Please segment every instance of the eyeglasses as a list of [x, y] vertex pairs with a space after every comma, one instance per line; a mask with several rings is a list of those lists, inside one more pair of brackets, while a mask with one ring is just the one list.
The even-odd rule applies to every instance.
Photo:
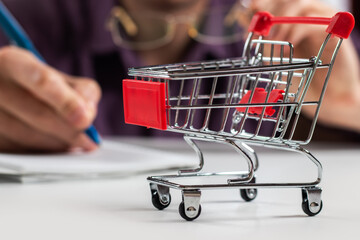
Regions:
[[186, 25], [188, 36], [197, 41], [202, 43], [214, 45], [233, 43], [243, 39], [243, 26], [247, 25], [251, 17], [251, 13], [245, 4], [249, 1], [244, 0], [228, 7], [218, 8], [209, 8], [199, 15], [195, 16], [188, 15], [182, 16], [169, 15], [165, 16], [151, 12], [128, 12], [123, 8], [119, 6], [114, 7], [107, 22], [107, 27], [111, 32], [114, 43], [119, 46], [136, 50], [145, 50], [156, 49], [169, 43], [174, 39], [175, 35], [176, 27], [181, 24]]

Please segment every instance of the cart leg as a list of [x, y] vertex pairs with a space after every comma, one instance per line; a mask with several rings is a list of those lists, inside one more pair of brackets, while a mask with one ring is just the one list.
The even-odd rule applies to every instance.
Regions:
[[320, 183], [322, 178], [322, 171], [323, 169], [321, 164], [309, 151], [305, 149], [300, 147], [295, 147], [297, 148], [291, 148], [294, 150], [304, 155], [316, 165], [318, 171], [318, 175], [317, 179], [313, 184], [314, 186]]
[[[240, 189], [240, 195], [244, 201], [249, 202], [255, 199], [257, 195], [257, 189], [255, 188], [250, 188], [248, 189]], [[251, 181], [249, 182], [255, 184], [256, 182], [256, 177], [253, 177]]]
[[[305, 187], [314, 187], [320, 183], [322, 178], [322, 173], [323, 169], [321, 163], [307, 150], [299, 146], [288, 146], [285, 148], [282, 146], [274, 146], [276, 145], [270, 147], [273, 148], [282, 150], [286, 150], [296, 152], [302, 154], [306, 157], [313, 163], [314, 163], [317, 168], [317, 172], [318, 172], [317, 178], [314, 182], [308, 183], [307, 182]], [[302, 184], [305, 185], [305, 183]]]
[[155, 208], [162, 210], [169, 206], [171, 201], [171, 196], [169, 191], [169, 187], [164, 186], [152, 183], [150, 183], [150, 188], [151, 192], [152, 202]]
[[204, 164], [204, 159], [202, 151], [200, 149], [191, 137], [185, 135], [184, 138], [188, 145], [192, 147], [197, 154], [199, 159], [199, 167], [195, 169], [190, 169], [180, 170], [178, 171], [179, 175], [184, 174], [188, 174], [200, 172], [203, 168]]
[[250, 157], [253, 162], [254, 167], [254, 171], [258, 171], [257, 170], [259, 166], [259, 162], [258, 157], [254, 149], [252, 149], [249, 145], [242, 142], [239, 142], [241, 143], [237, 145], [241, 148], [242, 148], [243, 151], [247, 152], [247, 153]]
[[224, 143], [230, 144], [234, 149], [244, 157], [247, 162], [248, 166], [248, 174], [236, 179], [228, 179], [228, 182], [229, 184], [234, 183], [240, 183], [245, 182], [243, 183], [249, 182], [253, 179], [254, 175], [254, 165], [253, 160], [249, 154], [248, 151], [244, 151], [242, 147], [241, 147], [233, 141], [231, 140], [226, 140]]
[[182, 197], [183, 201], [180, 203], [179, 208], [179, 213], [185, 220], [190, 221], [194, 220], [195, 219], [199, 216], [201, 212], [201, 208], [200, 201], [201, 194], [200, 190], [183, 190], [182, 193]]
[[305, 213], [310, 216], [314, 216], [318, 214], [322, 209], [323, 204], [321, 198], [322, 189], [318, 187], [313, 187], [309, 188], [302, 188], [302, 208]]

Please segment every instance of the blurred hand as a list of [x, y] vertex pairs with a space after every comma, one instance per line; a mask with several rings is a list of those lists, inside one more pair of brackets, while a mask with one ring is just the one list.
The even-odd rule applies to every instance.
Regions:
[[[323, 124], [354, 130], [360, 133], [360, 84], [359, 59], [351, 40], [344, 40], [335, 62], [320, 112], [319, 119]], [[276, 40], [283, 40], [291, 42], [295, 47], [294, 56], [301, 58], [308, 58], [316, 55], [327, 34], [325, 31], [326, 26], [295, 24], [284, 24], [282, 25], [276, 25], [268, 38]], [[275, 16], [308, 16], [331, 17], [337, 12], [325, 4], [317, 0], [252, 0], [251, 7], [253, 11], [268, 11]], [[323, 83], [325, 77], [325, 73], [318, 70], [307, 95], [307, 99], [313, 99], [319, 96]], [[330, 62], [331, 57], [337, 41], [337, 39], [331, 39], [322, 57], [323, 62]], [[304, 113], [310, 117], [314, 113], [304, 108]]]
[[100, 89], [96, 82], [90, 79], [74, 77], [61, 73], [39, 61], [30, 53], [24, 50], [14, 47], [5, 47], [0, 49], [0, 151], [14, 152], [35, 151], [67, 151], [73, 148], [80, 148], [85, 151], [91, 151], [98, 147], [82, 132], [89, 126], [90, 126], [96, 115], [98, 102], [101, 94]]

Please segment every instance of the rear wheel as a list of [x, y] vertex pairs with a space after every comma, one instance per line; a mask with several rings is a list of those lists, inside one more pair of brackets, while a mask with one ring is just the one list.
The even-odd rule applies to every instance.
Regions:
[[[257, 196], [257, 189], [255, 188], [250, 188], [248, 189], [240, 189], [240, 194], [243, 200], [247, 202], [253, 201]], [[248, 183], [256, 183], [256, 179], [254, 176], [251, 181]]]
[[256, 198], [257, 194], [257, 189], [240, 189], [240, 194], [243, 200], [247, 202], [253, 201]]
[[[171, 201], [171, 196], [168, 188], [151, 183], [150, 185], [151, 193], [152, 203], [154, 207], [160, 210], [162, 210], [166, 208], [170, 205]], [[162, 194], [159, 194], [159, 191], [162, 191]]]

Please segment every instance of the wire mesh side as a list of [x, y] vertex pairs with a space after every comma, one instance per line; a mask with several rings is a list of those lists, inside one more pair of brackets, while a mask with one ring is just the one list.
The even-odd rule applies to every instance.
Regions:
[[[307, 143], [311, 138], [323, 95], [317, 99], [304, 101], [316, 68], [326, 68], [328, 72], [324, 86], [325, 89], [334, 59], [328, 64], [323, 64], [320, 60], [321, 54], [327, 42], [325, 41], [317, 56], [311, 59], [299, 59], [293, 57], [293, 46], [289, 42], [265, 40], [261, 39], [250, 39], [247, 46], [249, 55], [245, 55], [240, 58], [182, 64], [177, 64], [131, 69], [129, 74], [141, 79], [153, 81], [161, 81], [166, 83], [167, 93], [166, 101], [168, 107], [167, 112], [168, 130], [186, 133], [190, 132], [194, 134], [206, 134], [210, 136], [220, 136], [238, 139], [244, 139], [293, 144]], [[303, 106], [315, 106], [316, 111], [313, 123], [309, 130], [308, 138], [300, 140], [293, 139], [294, 133], [298, 125], [298, 120]], [[283, 89], [282, 98], [279, 102], [269, 102], [270, 92], [276, 89]], [[266, 92], [265, 100], [261, 103], [253, 102], [254, 93], [259, 87]], [[272, 115], [267, 114], [266, 109], [271, 107], [277, 111]], [[255, 113], [248, 111], [255, 107], [260, 108], [260, 112]], [[247, 102], [241, 101], [245, 95], [250, 96]], [[239, 112], [239, 108], [245, 110]]]

